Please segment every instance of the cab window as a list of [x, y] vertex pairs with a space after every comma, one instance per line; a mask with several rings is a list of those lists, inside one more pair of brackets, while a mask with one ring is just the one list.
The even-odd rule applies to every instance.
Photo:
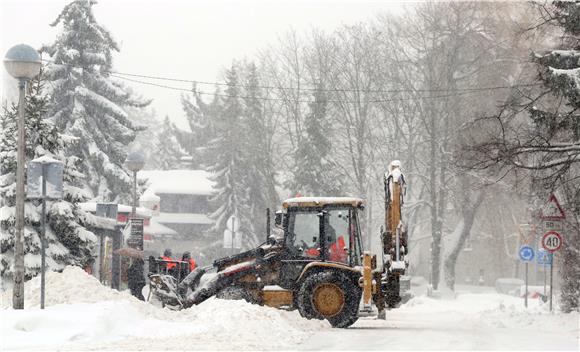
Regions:
[[347, 208], [343, 209], [329, 209], [326, 214], [325, 233], [326, 234], [325, 249], [326, 257], [328, 260], [348, 264], [350, 263], [351, 243], [354, 237], [353, 230], [354, 221], [352, 221], [352, 217], [351, 210]]
[[289, 213], [288, 222], [288, 232], [286, 238], [286, 244], [290, 251], [295, 255], [311, 258], [320, 258], [319, 239], [319, 212], [315, 211], [310, 212], [293, 212]]

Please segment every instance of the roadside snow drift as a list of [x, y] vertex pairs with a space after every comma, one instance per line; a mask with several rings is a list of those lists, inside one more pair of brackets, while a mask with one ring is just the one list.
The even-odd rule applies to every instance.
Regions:
[[63, 273], [47, 273], [47, 309], [39, 310], [39, 277], [27, 282], [25, 288], [26, 310], [11, 310], [11, 291], [1, 295], [0, 350], [267, 350], [391, 350], [579, 350], [579, 314], [549, 313], [547, 305], [536, 299], [530, 300], [528, 309], [524, 308], [523, 299], [493, 292], [492, 288], [468, 287], [452, 299], [434, 299], [419, 295], [400, 308], [387, 311], [387, 320], [378, 320], [374, 317], [360, 318], [350, 329], [332, 329], [327, 322], [302, 319], [296, 311], [290, 312], [254, 305], [241, 301], [210, 299], [200, 305], [181, 311], [162, 309], [133, 298], [127, 291], [119, 292], [103, 286], [94, 278], [77, 267], [67, 267]]
[[218, 349], [284, 349], [291, 348], [320, 329], [331, 329], [326, 322], [302, 319], [297, 312], [290, 312], [254, 305], [241, 301], [211, 299], [198, 306], [182, 311], [174, 311], [158, 308], [134, 298], [125, 291], [119, 292], [102, 285], [93, 277], [76, 267], [68, 267], [61, 273], [46, 273], [46, 310], [39, 310], [40, 282], [38, 277], [25, 284], [26, 310], [16, 311], [11, 309], [11, 292], [5, 292], [2, 296], [2, 307], [0, 329], [2, 350], [58, 349], [73, 350], [83, 349], [134, 350], [184, 349], [193, 350]]

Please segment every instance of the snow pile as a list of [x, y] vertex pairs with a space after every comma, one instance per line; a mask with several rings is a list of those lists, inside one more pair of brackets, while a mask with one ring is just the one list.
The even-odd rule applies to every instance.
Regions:
[[559, 331], [563, 334], [577, 336], [579, 332], [579, 313], [564, 314], [558, 311], [557, 302], [554, 302], [555, 312], [550, 314], [548, 301], [545, 303], [539, 299], [528, 299], [528, 308], [525, 307], [523, 298], [494, 293], [459, 294], [456, 299], [449, 300], [441, 299], [434, 299], [424, 296], [414, 298], [400, 308], [401, 312], [421, 313], [424, 317], [435, 316], [441, 314], [445, 314], [447, 318], [452, 318], [467, 325], [475, 321], [482, 325], [490, 328], [511, 329], [541, 328], [550, 331]]
[[223, 300], [212, 298], [200, 305], [181, 312], [175, 312], [188, 322], [181, 325], [188, 333], [160, 340], [152, 337], [132, 337], [119, 342], [104, 344], [98, 348], [107, 349], [121, 349], [182, 350], [212, 350], [216, 349], [227, 350], [281, 350], [291, 349], [318, 331], [331, 329], [328, 323], [316, 320], [307, 320], [303, 318], [296, 312], [289, 312], [250, 304], [243, 301]]
[[2, 294], [2, 304], [0, 330], [2, 350], [59, 349], [63, 350], [94, 349], [117, 350], [121, 349], [138, 350], [184, 349], [193, 350], [220, 349], [286, 349], [311, 336], [314, 332], [330, 328], [329, 324], [321, 321], [304, 319], [296, 312], [289, 312], [250, 304], [243, 301], [231, 301], [212, 298], [202, 304], [183, 311], [174, 311], [159, 308], [130, 296], [127, 291], [118, 292], [102, 285], [93, 277], [76, 267], [68, 267], [61, 273], [47, 273], [46, 310], [38, 309], [40, 279], [33, 279], [25, 284], [26, 310], [15, 311], [9, 308], [11, 304], [11, 291]]
[[[134, 299], [128, 292], [121, 292], [114, 290], [102, 285], [96, 278], [88, 274], [80, 268], [75, 266], [66, 266], [62, 273], [50, 271], [46, 273], [46, 283], [45, 306], [69, 303], [92, 303], [105, 300]], [[25, 308], [35, 307], [39, 307], [40, 303], [40, 275], [25, 283]], [[2, 308], [7, 308], [12, 306], [12, 291], [8, 290], [2, 294], [2, 300], [1, 304]]]

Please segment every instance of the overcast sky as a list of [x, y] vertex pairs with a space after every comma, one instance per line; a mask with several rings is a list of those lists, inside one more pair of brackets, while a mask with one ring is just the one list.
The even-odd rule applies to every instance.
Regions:
[[[366, 20], [381, 12], [400, 11], [405, 1], [344, 0], [340, 1], [318, 0], [285, 1], [281, 0], [258, 1], [254, 0], [235, 1], [215, 0], [200, 1], [138, 0], [98, 0], [98, 4], [93, 7], [97, 21], [108, 29], [119, 43], [122, 50], [114, 56], [114, 69], [120, 72], [208, 81], [221, 80], [224, 67], [228, 67], [234, 59], [252, 58], [257, 51], [276, 41], [278, 36], [292, 28], [301, 33], [315, 27], [330, 31], [343, 24], [350, 24]], [[49, 27], [69, 0], [0, 0], [0, 27], [2, 57], [12, 45], [24, 42], [38, 49], [42, 44], [53, 42], [60, 28]], [[154, 100], [152, 104], [161, 120], [166, 114], [181, 127], [186, 127], [178, 92], [134, 83], [133, 87], [144, 96]], [[3, 97], [14, 98], [14, 92], [5, 88], [17, 86], [2, 68]], [[165, 83], [186, 88], [188, 85]]]

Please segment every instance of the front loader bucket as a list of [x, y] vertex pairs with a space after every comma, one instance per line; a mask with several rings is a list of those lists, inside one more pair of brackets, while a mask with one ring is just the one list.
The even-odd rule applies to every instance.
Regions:
[[158, 274], [151, 274], [150, 277], [150, 295], [153, 295], [163, 303], [163, 306], [167, 306], [175, 309], [179, 309], [183, 308], [183, 304], [179, 294], [178, 295], [177, 289], [176, 282], [175, 278], [170, 275]]
[[256, 268], [256, 262], [252, 260], [228, 267], [221, 271], [216, 273], [209, 273], [207, 272], [212, 266], [205, 267], [196, 269], [190, 273], [178, 284], [176, 279], [173, 276], [165, 274], [150, 274], [151, 290], [151, 294], [160, 300], [164, 306], [168, 306], [178, 309], [187, 308], [199, 304], [230, 286], [240, 277], [247, 274], [247, 272]]

